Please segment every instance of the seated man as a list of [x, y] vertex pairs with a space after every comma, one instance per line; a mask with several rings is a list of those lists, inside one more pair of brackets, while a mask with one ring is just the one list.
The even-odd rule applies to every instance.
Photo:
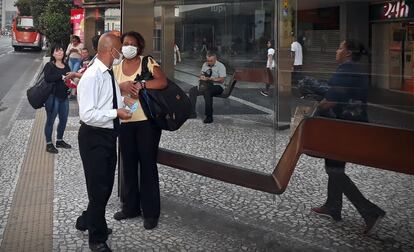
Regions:
[[205, 113], [206, 117], [203, 122], [206, 123], [213, 123], [213, 97], [222, 94], [224, 89], [220, 84], [224, 83], [226, 75], [226, 68], [222, 63], [217, 60], [216, 54], [212, 52], [208, 52], [206, 56], [207, 61], [203, 64], [200, 77], [199, 86], [194, 87], [190, 89], [189, 93], [192, 106], [192, 113], [191, 118], [196, 118], [196, 104], [197, 96], [203, 95], [205, 100]]

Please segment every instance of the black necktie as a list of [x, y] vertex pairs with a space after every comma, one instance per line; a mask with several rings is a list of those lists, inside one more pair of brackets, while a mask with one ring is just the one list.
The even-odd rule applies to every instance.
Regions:
[[[111, 76], [112, 85], [113, 95], [113, 109], [118, 109], [117, 99], [115, 83], [114, 74], [112, 69], [109, 69], [108, 71]], [[113, 118], [114, 128], [115, 129], [113, 130], [118, 131], [120, 124], [119, 118], [117, 116], [114, 120]]]

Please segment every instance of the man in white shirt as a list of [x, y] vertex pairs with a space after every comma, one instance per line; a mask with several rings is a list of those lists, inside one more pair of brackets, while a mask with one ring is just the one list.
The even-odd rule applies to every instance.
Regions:
[[117, 130], [120, 125], [119, 119], [130, 119], [132, 114], [127, 110], [123, 108], [124, 102], [131, 104], [130, 100], [122, 97], [119, 88], [113, 76], [112, 65], [119, 63], [122, 59], [120, 39], [111, 34], [103, 34], [99, 40], [98, 47], [98, 54], [93, 64], [86, 70], [81, 79], [78, 86], [78, 93], [79, 113], [81, 124], [78, 135], [79, 149], [83, 165], [86, 181], [89, 202], [87, 209], [76, 221], [76, 229], [83, 231], [88, 230], [89, 240], [89, 246], [92, 251], [111, 251], [105, 242], [112, 230], [107, 228], [107, 224], [105, 218], [105, 209], [112, 191], [117, 158], [116, 142], [117, 136]]
[[273, 41], [269, 40], [267, 42], [268, 51], [267, 49], [267, 58], [266, 65], [267, 73], [269, 77], [269, 83], [266, 83], [266, 87], [265, 90], [262, 90], [261, 93], [264, 96], [269, 96], [270, 90], [270, 86], [272, 82], [273, 84], [273, 73], [275, 66], [275, 50], [273, 47]]
[[294, 57], [293, 69], [292, 76], [292, 86], [293, 86], [297, 85], [300, 77], [300, 72], [302, 71], [303, 59], [303, 54], [302, 45], [298, 42], [296, 37], [294, 37], [294, 40], [292, 44], [291, 45], [291, 56]]

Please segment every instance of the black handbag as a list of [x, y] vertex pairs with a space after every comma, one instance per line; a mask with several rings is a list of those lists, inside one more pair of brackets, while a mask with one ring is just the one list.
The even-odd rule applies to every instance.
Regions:
[[44, 67], [43, 70], [39, 76], [38, 77], [34, 85], [27, 90], [26, 95], [27, 93], [27, 98], [30, 104], [34, 109], [38, 109], [43, 107], [46, 101], [50, 95], [54, 90], [54, 86], [55, 86], [53, 82], [46, 82], [44, 78]]
[[[189, 117], [191, 112], [191, 104], [189, 98], [182, 89], [171, 80], [167, 79], [167, 87], [161, 90], [157, 89], [149, 89], [144, 86], [140, 91], [139, 96], [140, 102], [143, 110], [148, 119], [155, 125], [161, 129], [165, 130], [174, 131], [180, 128]], [[149, 56], [145, 56], [142, 61], [142, 68], [141, 75], [136, 76], [135, 80], [140, 82], [153, 79], [153, 75], [149, 72], [147, 64]]]

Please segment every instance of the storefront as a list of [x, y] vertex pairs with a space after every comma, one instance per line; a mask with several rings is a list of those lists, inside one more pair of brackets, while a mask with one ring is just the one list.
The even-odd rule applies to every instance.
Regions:
[[395, 1], [370, 5], [371, 34], [372, 54], [372, 85], [379, 88], [414, 93], [414, 5], [414, 1], [410, 0], [404, 1]]

